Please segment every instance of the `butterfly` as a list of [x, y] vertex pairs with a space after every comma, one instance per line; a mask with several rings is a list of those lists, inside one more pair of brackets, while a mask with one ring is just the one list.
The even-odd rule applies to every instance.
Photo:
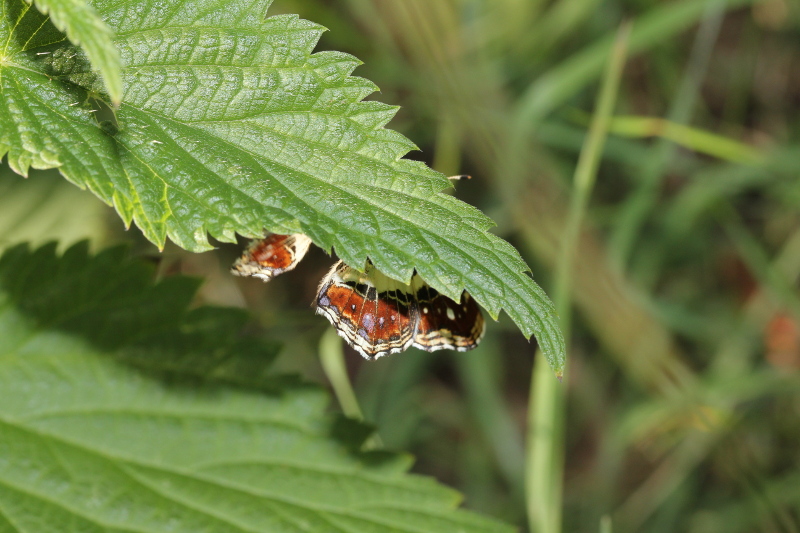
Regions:
[[230, 271], [235, 275], [256, 277], [266, 282], [278, 275], [293, 270], [307, 252], [312, 240], [304, 234], [292, 234], [286, 235], [270, 234], [264, 238], [253, 240], [240, 258], [236, 260]]
[[[416, 272], [408, 284], [389, 278], [368, 262], [363, 273], [339, 261], [333, 266], [320, 283], [315, 301], [317, 314], [325, 316], [343, 339], [366, 359], [373, 360], [389, 354], [402, 352], [412, 346], [428, 351], [447, 349], [466, 351], [476, 347], [482, 338], [485, 330], [485, 323], [479, 307], [465, 290], [458, 303], [430, 287]], [[231, 268], [233, 275], [252, 276], [267, 281], [280, 274], [292, 270], [308, 251], [311, 241], [305, 234], [280, 235], [272, 234], [253, 242]]]

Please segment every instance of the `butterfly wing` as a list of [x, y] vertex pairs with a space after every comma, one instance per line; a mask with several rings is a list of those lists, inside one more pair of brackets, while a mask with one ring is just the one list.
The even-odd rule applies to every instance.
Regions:
[[464, 291], [459, 303], [439, 293], [423, 281], [419, 276], [415, 275], [411, 283], [419, 311], [419, 319], [417, 331], [412, 346], [428, 351], [434, 351], [444, 349], [451, 349], [459, 351], [465, 351], [475, 348], [482, 338], [485, 330], [485, 324], [481, 311], [468, 292]]
[[252, 241], [241, 257], [237, 259], [231, 269], [232, 273], [239, 276], [250, 276], [259, 278], [266, 282], [278, 275], [294, 269], [307, 252], [312, 240], [304, 234], [291, 234], [287, 235], [269, 234], [265, 238]]
[[[479, 307], [465, 290], [459, 303], [440, 294], [415, 274], [410, 284], [403, 284], [384, 275], [369, 262], [363, 274], [339, 261], [322, 280], [317, 293], [317, 313], [326, 317], [344, 339], [365, 358], [374, 359], [393, 353], [403, 352], [411, 345], [427, 351], [446, 349], [465, 351], [476, 347], [484, 334], [485, 324]], [[271, 234], [262, 239], [253, 241], [231, 269], [232, 273], [241, 276], [252, 276], [267, 281], [280, 274], [294, 269], [310, 248], [311, 240], [304, 234]]]
[[369, 264], [364, 274], [338, 261], [321, 282], [316, 299], [317, 313], [326, 317], [342, 338], [365, 358], [371, 360], [390, 354], [404, 351], [412, 344], [418, 318], [411, 296], [403, 287], [407, 286], [387, 277]]

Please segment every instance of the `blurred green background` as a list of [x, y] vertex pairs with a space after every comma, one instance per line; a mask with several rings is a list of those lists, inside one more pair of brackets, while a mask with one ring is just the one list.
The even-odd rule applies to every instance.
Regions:
[[[800, 3], [796, 0], [277, 0], [269, 13], [297, 13], [329, 28], [318, 48], [350, 52], [366, 63], [355, 72], [382, 88], [373, 98], [403, 107], [390, 125], [410, 137], [422, 150], [409, 155], [446, 174], [471, 173], [473, 180], [457, 183], [456, 195], [485, 211], [499, 223], [496, 232], [518, 246], [540, 284], [550, 293], [567, 216], [572, 178], [591, 117], [613, 36], [624, 19], [634, 21], [626, 65], [607, 142], [579, 240], [572, 282], [573, 315], [566, 389], [564, 508], [564, 531], [597, 531], [602, 517], [609, 516], [615, 532], [800, 532], [800, 237]], [[528, 343], [505, 317], [490, 323], [483, 345], [468, 354], [409, 352], [369, 363], [348, 349], [347, 363], [362, 409], [387, 448], [413, 452], [416, 472], [436, 477], [465, 493], [465, 505], [527, 528], [523, 491], [524, 431], [535, 343]], [[63, 246], [88, 236], [96, 249], [126, 239], [138, 253], [158, 258], [160, 275], [181, 272], [205, 278], [198, 302], [250, 307], [260, 332], [286, 344], [277, 366], [325, 383], [317, 352], [327, 322], [309, 307], [318, 282], [333, 261], [317, 249], [294, 271], [265, 286], [258, 280], [233, 279], [226, 271], [240, 248], [223, 244], [213, 253], [190, 255], [170, 245], [161, 256], [133, 229], [125, 233], [118, 217], [94, 197], [69, 185], [54, 172], [38, 172], [25, 181], [0, 167], [0, 248], [19, 241], [61, 240]]]

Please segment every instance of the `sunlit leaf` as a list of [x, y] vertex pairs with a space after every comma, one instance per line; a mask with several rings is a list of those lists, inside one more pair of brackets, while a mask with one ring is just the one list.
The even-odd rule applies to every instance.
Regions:
[[6, 0], [6, 18], [0, 21], [0, 42], [6, 42], [0, 63], [0, 154], [7, 153], [10, 166], [23, 175], [29, 167], [57, 167], [66, 178], [113, 204], [126, 223], [134, 221], [151, 241], [161, 246], [167, 237], [190, 251], [209, 249], [208, 235], [225, 242], [234, 242], [236, 233], [257, 237], [266, 230], [278, 233], [307, 233], [322, 249], [335, 251], [349, 265], [363, 269], [368, 256], [388, 276], [408, 282], [414, 269], [434, 288], [456, 300], [465, 288], [495, 318], [503, 308], [527, 336], [534, 334], [555, 370], [563, 367], [564, 345], [551, 302], [531, 278], [517, 250], [487, 231], [494, 223], [476, 209], [440, 191], [450, 185], [446, 179], [421, 163], [400, 158], [415, 146], [400, 134], [383, 128], [397, 108], [362, 99], [377, 89], [371, 82], [349, 75], [360, 62], [351, 56], [336, 52], [310, 54], [324, 28], [290, 15], [263, 18], [269, 3], [262, 0], [186, 0], [166, 3], [144, 0], [95, 2], [94, 7], [114, 31], [123, 62], [124, 99], [113, 124], [96, 125], [88, 90], [95, 94], [102, 86], [86, 60], [53, 26], [21, 0]]

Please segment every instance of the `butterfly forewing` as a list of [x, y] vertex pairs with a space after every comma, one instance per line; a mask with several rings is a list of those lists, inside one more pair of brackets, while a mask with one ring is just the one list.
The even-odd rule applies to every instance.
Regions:
[[322, 281], [317, 294], [317, 312], [327, 318], [345, 340], [365, 358], [374, 359], [388, 354], [402, 352], [410, 346], [414, 337], [416, 316], [406, 300], [399, 296], [398, 283], [385, 276], [370, 266], [365, 273], [361, 273], [339, 261]]

